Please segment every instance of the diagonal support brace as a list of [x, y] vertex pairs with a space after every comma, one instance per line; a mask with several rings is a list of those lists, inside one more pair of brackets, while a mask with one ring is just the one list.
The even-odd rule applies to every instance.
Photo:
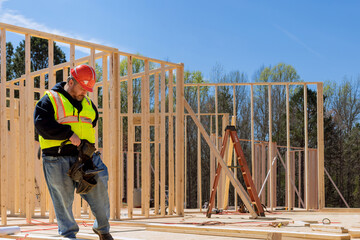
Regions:
[[195, 114], [191, 107], [188, 103], [184, 97], [184, 104], [185, 108], [189, 113], [195, 123], [199, 129], [202, 135], [209, 146], [211, 150], [215, 155], [222, 167], [226, 175], [230, 180], [232, 184], [237, 191], [241, 199], [245, 205], [249, 212], [253, 218], [257, 218], [258, 217], [256, 213], [251, 204], [250, 199], [247, 193], [243, 187], [240, 183], [234, 176], [234, 174], [230, 171], [215, 145], [211, 141], [209, 136], [203, 126], [198, 119]]

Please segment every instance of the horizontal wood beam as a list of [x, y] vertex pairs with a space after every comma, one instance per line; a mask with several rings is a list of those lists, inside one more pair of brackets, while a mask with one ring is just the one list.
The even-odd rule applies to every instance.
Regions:
[[350, 239], [350, 235], [347, 233], [329, 233], [307, 232], [287, 231], [283, 231], [263, 229], [234, 228], [224, 228], [211, 226], [211, 227], [181, 225], [171, 226], [163, 224], [146, 224], [146, 230], [151, 231], [169, 232], [176, 233], [196, 234], [205, 235], [217, 236], [230, 237], [236, 237], [256, 239], [318, 239], [335, 240]]
[[182, 63], [174, 63], [157, 59], [147, 57], [135, 54], [128, 53], [119, 51], [116, 52], [119, 54], [125, 56], [131, 56], [131, 57], [143, 60], [148, 60], [150, 62], [154, 62], [158, 63], [172, 66], [177, 67], [181, 67], [183, 66]]
[[52, 39], [52, 40], [65, 43], [70, 44], [72, 43], [82, 47], [89, 48], [94, 48], [98, 50], [109, 52], [114, 52], [118, 51], [118, 49], [102, 45], [80, 40], [75, 39], [58, 35], [44, 32], [36, 30], [26, 28], [8, 24], [4, 23], [0, 23], [0, 28], [4, 28], [8, 31], [9, 31], [21, 34], [28, 34], [32, 36], [41, 38], [46, 39]]
[[77, 46], [88, 48], [93, 48], [96, 50], [105, 51], [111, 53], [117, 53], [123, 56], [131, 56], [138, 59], [144, 60], [148, 60], [149, 62], [153, 62], [167, 65], [176, 67], [180, 67], [184, 66], [180, 63], [174, 63], [162, 60], [151, 58], [144, 56], [124, 52], [120, 51], [116, 48], [111, 47], [99, 44], [89, 42], [68, 37], [58, 35], [44, 32], [32, 29], [17, 26], [0, 22], [0, 28], [4, 28], [8, 31], [13, 32], [20, 34], [29, 34], [32, 36], [41, 38], [46, 39], [51, 39], [55, 41], [60, 42], [67, 44], [74, 44]]
[[315, 85], [319, 83], [317, 82], [260, 82], [256, 83], [188, 83], [184, 84], [184, 87], [199, 87], [204, 86], [202, 87], [211, 86], [218, 86], [216, 87], [225, 86], [252, 86], [250, 85], [257, 86], [261, 86], [280, 85], [284, 85], [282, 86], [289, 85]]

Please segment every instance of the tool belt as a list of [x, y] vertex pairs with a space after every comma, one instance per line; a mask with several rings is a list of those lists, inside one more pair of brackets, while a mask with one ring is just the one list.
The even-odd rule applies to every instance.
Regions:
[[83, 139], [78, 147], [79, 154], [78, 155], [78, 159], [71, 167], [68, 172], [68, 176], [74, 181], [79, 183], [77, 188], [76, 193], [81, 194], [85, 194], [89, 192], [97, 183], [95, 176], [100, 172], [105, 169], [97, 169], [93, 163], [93, 155], [96, 151], [95, 144], [93, 144], [88, 141]]

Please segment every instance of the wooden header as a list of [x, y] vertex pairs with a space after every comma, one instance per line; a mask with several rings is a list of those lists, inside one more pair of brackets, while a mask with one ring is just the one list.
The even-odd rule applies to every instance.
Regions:
[[36, 30], [20, 27], [0, 22], [0, 28], [4, 28], [8, 31], [15, 32], [21, 34], [29, 34], [32, 36], [41, 38], [46, 39], [52, 39], [52, 40], [65, 43], [70, 44], [72, 43], [82, 47], [90, 48], [94, 48], [97, 50], [112, 52], [118, 51], [118, 49], [102, 45], [80, 40], [75, 39], [58, 35], [49, 33], [47, 33]]
[[117, 48], [110, 47], [85, 41], [62, 36], [31, 29], [26, 28], [8, 24], [0, 22], [0, 28], [3, 28], [9, 31], [21, 34], [29, 34], [32, 36], [50, 40], [50, 39], [55, 41], [62, 42], [68, 44], [75, 44], [75, 45], [87, 48], [93, 48], [97, 50], [114, 53], [118, 53], [120, 55], [127, 56], [131, 56], [138, 59], [145, 60], [149, 61], [176, 67], [182, 67], [184, 63], [174, 63], [157, 59], [147, 57], [135, 54], [127, 53], [119, 51]]
[[144, 60], [148, 60], [150, 62], [154, 62], [158, 63], [172, 66], [177, 67], [182, 67], [185, 65], [182, 63], [174, 63], [166, 61], [156, 59], [143, 56], [135, 54], [133, 54], [117, 51], [120, 55], [127, 56], [131, 56], [138, 59]]

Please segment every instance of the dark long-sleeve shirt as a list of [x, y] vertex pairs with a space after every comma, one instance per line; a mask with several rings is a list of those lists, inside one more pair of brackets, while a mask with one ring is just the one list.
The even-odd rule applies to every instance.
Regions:
[[[54, 117], [55, 111], [48, 95], [44, 95], [38, 102], [36, 105], [34, 113], [34, 122], [36, 131], [45, 139], [62, 140], [66, 140], [70, 138], [74, 133], [69, 125], [65, 125], [58, 123]], [[71, 144], [67, 144], [61, 149], [61, 153], [58, 153], [59, 148], [55, 147], [43, 149], [43, 154], [49, 156], [75, 156], [78, 154], [77, 147]], [[60, 82], [55, 85], [52, 89], [53, 90], [62, 94], [63, 94], [78, 111], [78, 114], [80, 114], [82, 107], [81, 101], [76, 101], [78, 100], [72, 98], [70, 94], [64, 90], [65, 82]], [[92, 105], [96, 113], [96, 117], [92, 123], [95, 128], [98, 118], [98, 112], [96, 107], [92, 101]]]

